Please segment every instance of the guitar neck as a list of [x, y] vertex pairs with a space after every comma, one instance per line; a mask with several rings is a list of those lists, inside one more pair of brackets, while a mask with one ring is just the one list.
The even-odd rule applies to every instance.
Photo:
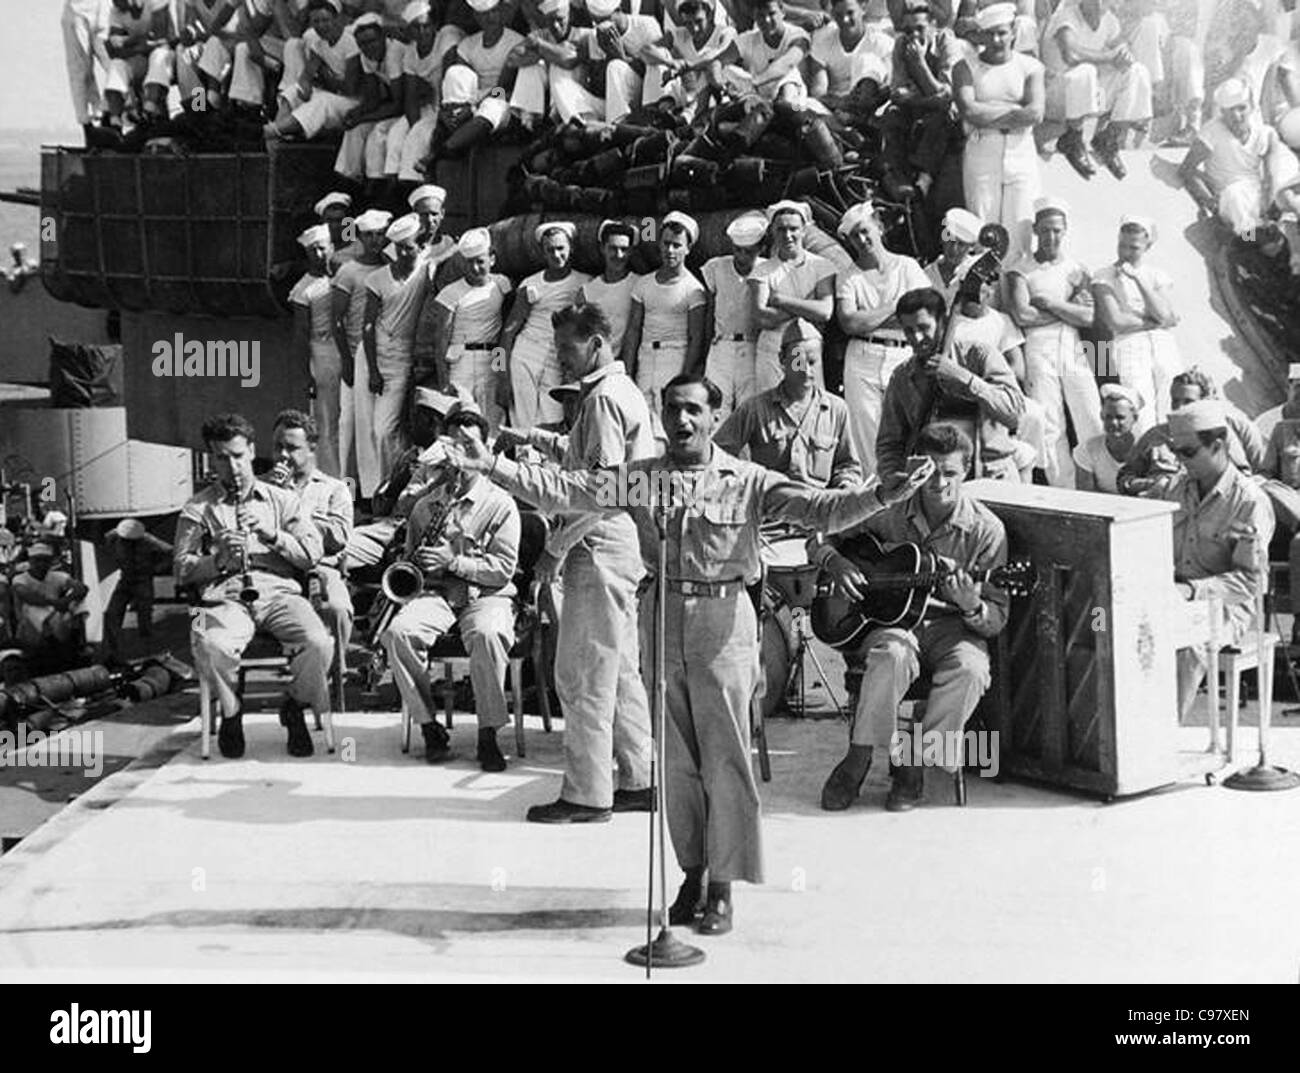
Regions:
[[[868, 585], [875, 589], [888, 588], [926, 588], [935, 584], [945, 576], [947, 572], [930, 572], [917, 574], [868, 574]], [[993, 570], [979, 570], [970, 572], [971, 579], [978, 583], [988, 581]]]

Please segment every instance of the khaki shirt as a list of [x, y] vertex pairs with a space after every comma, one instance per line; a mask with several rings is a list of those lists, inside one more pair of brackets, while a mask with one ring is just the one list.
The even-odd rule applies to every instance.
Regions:
[[321, 533], [324, 553], [323, 565], [338, 567], [338, 554], [346, 547], [352, 533], [353, 519], [351, 494], [345, 482], [314, 469], [304, 483], [296, 488], [303, 510]]
[[726, 451], [736, 454], [748, 447], [750, 461], [782, 474], [798, 483], [819, 488], [852, 487], [863, 483], [863, 472], [850, 438], [848, 407], [843, 400], [815, 387], [801, 419], [795, 419], [781, 387], [777, 385], [740, 404], [716, 433], [715, 442]]
[[[427, 576], [426, 581], [434, 591], [449, 589], [445, 594], [452, 606], [461, 606], [485, 594], [509, 596], [514, 595], [513, 578], [517, 568], [521, 528], [519, 511], [512, 499], [485, 479], [477, 478], [451, 503], [437, 537], [427, 546], [448, 548], [455, 558], [443, 573]], [[448, 508], [449, 487], [441, 486], [417, 502], [411, 513], [406, 536], [406, 556], [425, 544], [426, 531], [442, 517]], [[467, 586], [445, 585], [449, 577], [465, 582]]]
[[[299, 576], [316, 564], [323, 555], [322, 537], [304, 511], [296, 494], [256, 480], [245, 502], [250, 519], [276, 531], [276, 542], [269, 547], [253, 536], [249, 543], [250, 576], [259, 592], [300, 592]], [[202, 587], [204, 601], [236, 599], [242, 585], [239, 573], [222, 573], [213, 551], [219, 535], [239, 528], [236, 509], [223, 485], [213, 483], [195, 495], [184, 507], [178, 522], [174, 552], [174, 565], [178, 584]]]
[[[1121, 493], [1130, 495], [1129, 482], [1136, 479], [1165, 478], [1163, 484], [1148, 492], [1148, 498], [1166, 498], [1165, 489], [1170, 475], [1183, 472], [1183, 465], [1173, 450], [1167, 422], [1154, 425], [1138, 440], [1125, 463], [1121, 466], [1117, 481]], [[1266, 467], [1266, 450], [1263, 439], [1253, 421], [1229, 407], [1226, 411], [1227, 429], [1227, 448], [1230, 460], [1236, 468], [1247, 474], [1264, 471]]]
[[982, 344], [952, 344], [955, 360], [972, 375], [966, 385], [943, 384], [926, 374], [914, 357], [895, 371], [886, 389], [877, 444], [878, 472], [887, 484], [894, 473], [905, 471], [905, 459], [924, 425], [937, 421], [955, 421], [970, 434], [974, 423], [978, 420], [980, 460], [986, 462], [1009, 458], [1015, 451], [1014, 433], [1025, 407], [1024, 396], [1005, 358]]
[[1226, 608], [1247, 606], [1253, 610], [1255, 600], [1267, 584], [1266, 565], [1267, 550], [1275, 527], [1271, 504], [1254, 483], [1234, 467], [1230, 465], [1210, 492], [1202, 498], [1196, 481], [1184, 472], [1175, 477], [1162, 498], [1179, 504], [1173, 522], [1175, 581], [1191, 584], [1196, 599], [1218, 596]]
[[740, 461], [715, 445], [708, 463], [698, 468], [680, 469], [664, 456], [641, 460], [604, 472], [565, 473], [551, 467], [498, 462], [494, 478], [512, 493], [546, 511], [571, 510], [597, 511], [605, 515], [630, 514], [635, 524], [643, 559], [650, 573], [658, 572], [658, 545], [655, 504], [662, 498], [668, 501], [668, 574], [671, 579], [698, 582], [756, 581], [760, 575], [760, 523], [769, 520], [791, 521], [823, 532], [837, 532], [883, 509], [877, 495], [863, 488], [824, 491], [801, 486], [754, 463]]
[[[989, 509], [963, 492], [949, 518], [932, 530], [927, 523], [918, 496], [896, 505], [843, 533], [829, 543], [837, 545], [855, 535], [871, 533], [888, 549], [901, 543], [912, 543], [934, 553], [954, 569], [985, 571], [1005, 565], [1007, 560], [1007, 538], [1003, 524]], [[982, 588], [983, 608], [978, 616], [962, 617], [962, 623], [980, 637], [992, 638], [1002, 630], [1007, 620], [1009, 599], [1005, 592], [985, 582]], [[942, 615], [960, 615], [958, 609], [933, 596], [926, 614], [927, 619]], [[824, 541], [815, 537], [809, 544], [810, 561]]]

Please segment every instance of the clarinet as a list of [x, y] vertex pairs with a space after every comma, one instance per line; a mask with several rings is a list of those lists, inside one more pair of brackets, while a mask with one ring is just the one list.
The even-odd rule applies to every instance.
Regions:
[[[241, 550], [241, 588], [238, 599], [245, 604], [252, 606], [260, 597], [260, 593], [252, 583], [250, 553], [247, 538], [252, 535], [253, 525], [242, 502], [240, 485], [236, 485], [229, 493], [231, 503], [235, 506], [238, 527], [247, 535]], [[278, 462], [267, 475], [267, 481], [279, 487], [286, 487], [292, 475], [289, 469], [283, 462]]]

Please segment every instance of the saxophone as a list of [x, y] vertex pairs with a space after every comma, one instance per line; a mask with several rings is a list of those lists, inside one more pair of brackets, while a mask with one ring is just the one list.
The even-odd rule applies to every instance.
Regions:
[[[449, 495], [438, 511], [433, 514], [416, 549], [409, 555], [399, 559], [386, 568], [381, 579], [381, 594], [395, 607], [404, 605], [424, 591], [425, 585], [424, 571], [414, 561], [415, 553], [435, 544], [441, 539], [446, 523], [455, 504], [455, 498]], [[434, 482], [425, 495], [444, 490], [448, 491], [459, 477], [458, 471], [450, 468]]]

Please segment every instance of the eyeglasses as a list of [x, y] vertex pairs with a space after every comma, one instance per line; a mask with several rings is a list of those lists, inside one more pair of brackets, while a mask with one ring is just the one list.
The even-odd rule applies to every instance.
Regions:
[[1183, 459], [1190, 459], [1196, 456], [1203, 447], [1200, 443], [1192, 446], [1173, 447], [1172, 449], [1177, 456]]

